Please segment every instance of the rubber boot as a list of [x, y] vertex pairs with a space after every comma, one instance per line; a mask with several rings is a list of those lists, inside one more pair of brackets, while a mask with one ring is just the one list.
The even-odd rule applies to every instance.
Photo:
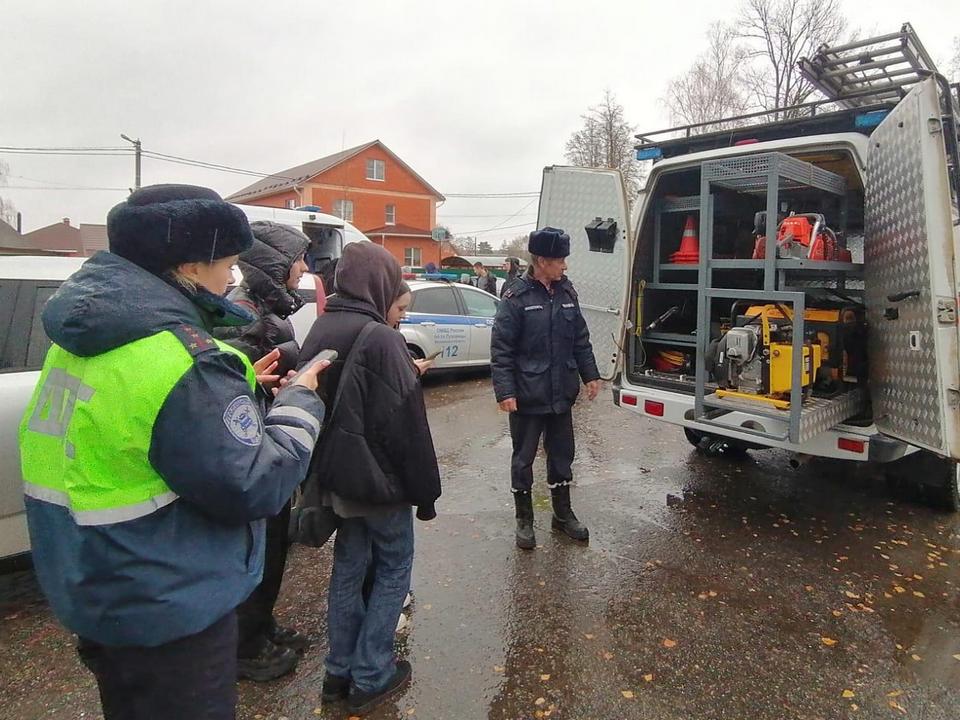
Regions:
[[570, 492], [570, 485], [562, 485], [551, 488], [553, 510], [552, 525], [553, 529], [562, 531], [571, 538], [578, 541], [589, 541], [589, 529], [578, 520], [571, 507]]
[[528, 491], [513, 492], [516, 511], [516, 546], [523, 549], [533, 549], [536, 545], [533, 522], [534, 514], [533, 515], [532, 494]]

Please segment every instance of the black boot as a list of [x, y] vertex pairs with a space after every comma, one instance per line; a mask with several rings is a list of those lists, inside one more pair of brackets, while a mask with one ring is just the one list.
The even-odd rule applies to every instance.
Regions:
[[552, 525], [553, 529], [562, 531], [572, 539], [580, 541], [589, 541], [589, 529], [577, 519], [571, 507], [570, 492], [570, 486], [565, 484], [551, 488], [553, 510]]
[[519, 548], [526, 549], [533, 549], [536, 545], [533, 522], [534, 518], [531, 491], [519, 491], [513, 493], [514, 497], [516, 512], [516, 544]]
[[294, 670], [299, 660], [298, 654], [291, 649], [276, 645], [265, 637], [260, 651], [255, 657], [240, 657], [237, 661], [237, 671], [239, 679], [246, 679], [258, 682], [266, 682], [280, 677]]

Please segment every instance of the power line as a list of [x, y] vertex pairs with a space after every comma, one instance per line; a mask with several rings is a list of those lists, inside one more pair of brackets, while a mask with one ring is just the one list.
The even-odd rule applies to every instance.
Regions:
[[66, 190], [75, 191], [84, 191], [88, 190], [95, 191], [105, 191], [128, 192], [129, 188], [109, 187], [77, 186], [35, 186], [13, 185], [2, 185], [0, 189], [37, 190], [47, 190], [62, 191]]
[[[443, 218], [500, 218], [504, 217], [504, 213], [492, 214], [452, 214], [440, 213], [439, 215]], [[532, 213], [523, 213], [527, 215]]]
[[532, 226], [536, 225], [536, 222], [528, 222], [523, 224], [490, 228], [483, 230], [457, 232], [455, 236], [464, 236], [477, 235], [504, 230], [514, 229]]
[[79, 153], [95, 151], [123, 151], [130, 152], [129, 148], [119, 146], [113, 147], [107, 146], [67, 147], [27, 147], [5, 146], [0, 146], [0, 150], [13, 151], [36, 152], [75, 152]]
[[540, 196], [539, 190], [536, 192], [502, 193], [443, 193], [448, 198], [478, 199], [497, 198], [508, 198], [527, 197]]
[[142, 154], [155, 159], [176, 164], [181, 164], [215, 170], [265, 178], [274, 178], [292, 181], [296, 181], [298, 179], [273, 173], [266, 173], [230, 166], [207, 162], [200, 160], [167, 154], [145, 149]]

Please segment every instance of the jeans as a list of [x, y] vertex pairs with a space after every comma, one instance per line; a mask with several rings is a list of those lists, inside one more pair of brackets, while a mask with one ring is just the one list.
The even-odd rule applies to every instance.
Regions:
[[81, 638], [77, 647], [81, 660], [97, 679], [105, 720], [234, 720], [237, 697], [236, 687], [237, 667], [237, 624], [235, 612], [231, 613], [199, 633], [155, 647], [116, 647], [106, 646]]
[[571, 410], [561, 414], [530, 414], [510, 413], [509, 420], [513, 449], [511, 464], [511, 482], [513, 491], [530, 491], [533, 484], [532, 466], [536, 457], [541, 435], [544, 435], [544, 448], [546, 453], [548, 486], [568, 485], [572, 479], [572, 464], [575, 452], [575, 442]]
[[[329, 653], [326, 659], [326, 670], [331, 675], [352, 680], [354, 686], [361, 692], [375, 692], [385, 687], [395, 672], [393, 648], [396, 627], [404, 599], [409, 589], [414, 551], [413, 515], [411, 507], [398, 511], [371, 516], [344, 519], [336, 533], [333, 570], [328, 593], [328, 617]], [[369, 599], [364, 603], [362, 587], [369, 566], [372, 571], [373, 583]]]

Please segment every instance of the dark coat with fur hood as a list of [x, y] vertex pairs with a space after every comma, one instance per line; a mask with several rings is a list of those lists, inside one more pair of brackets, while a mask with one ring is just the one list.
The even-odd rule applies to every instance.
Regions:
[[229, 296], [230, 300], [250, 311], [257, 318], [253, 323], [239, 328], [225, 328], [218, 330], [216, 336], [242, 351], [253, 363], [277, 347], [282, 352], [277, 373], [282, 374], [296, 367], [299, 351], [292, 323], [287, 319], [305, 303], [295, 290], [289, 290], [286, 285], [292, 265], [307, 250], [309, 238], [292, 227], [272, 222], [260, 221], [251, 224], [254, 240], [252, 247], [240, 255], [239, 266], [243, 274], [243, 282]]

